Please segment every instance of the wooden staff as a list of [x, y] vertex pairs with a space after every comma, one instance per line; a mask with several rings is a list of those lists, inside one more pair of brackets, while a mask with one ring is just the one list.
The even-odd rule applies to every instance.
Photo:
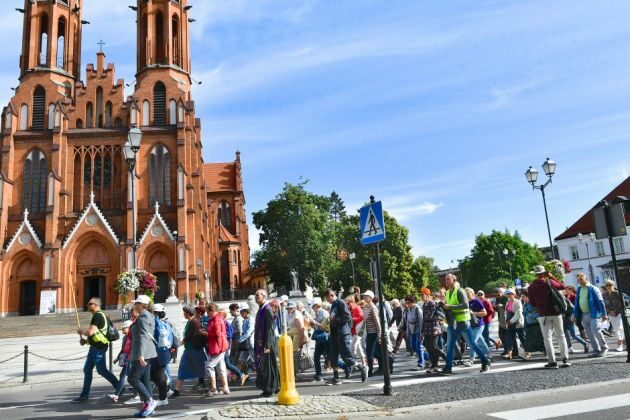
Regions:
[[73, 277], [71, 277], [69, 282], [72, 296], [75, 310], [75, 313], [77, 325], [79, 329], [81, 328], [80, 324], [80, 320], [79, 318], [77, 305], [76, 300], [75, 290], [73, 285], [72, 278]]

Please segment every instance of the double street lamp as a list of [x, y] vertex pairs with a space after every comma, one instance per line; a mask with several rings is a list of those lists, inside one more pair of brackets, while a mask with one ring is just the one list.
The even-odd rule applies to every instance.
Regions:
[[353, 251], [353, 253], [349, 254], [349, 259], [351, 263], [352, 270], [352, 274], [353, 286], [356, 284], [355, 281], [355, 280], [354, 261], [356, 257], [356, 255]]
[[137, 248], [136, 217], [135, 181], [135, 171], [137, 155], [143, 135], [142, 131], [134, 126], [129, 132], [127, 141], [123, 147], [124, 156], [127, 162], [130, 176], [131, 188], [132, 214], [132, 247], [133, 269], [137, 269], [137, 260], [136, 256]]
[[532, 186], [534, 190], [539, 189], [542, 194], [546, 220], [548, 235], [552, 258], [555, 259], [556, 257], [551, 234], [548, 214], [546, 202], [545, 189], [552, 181], [552, 177], [555, 173], [556, 167], [556, 163], [550, 159], [548, 157], [542, 166], [545, 174], [549, 178], [544, 184], [536, 185], [539, 171], [530, 166], [525, 175], [528, 181]]
[[[504, 248], [503, 251], [502, 250], [505, 260], [507, 260], [509, 266], [510, 276], [510, 281], [514, 280], [512, 271], [512, 267], [510, 258], [509, 251], [507, 248]], [[515, 252], [516, 251], [512, 250], [512, 256], [515, 256]]]

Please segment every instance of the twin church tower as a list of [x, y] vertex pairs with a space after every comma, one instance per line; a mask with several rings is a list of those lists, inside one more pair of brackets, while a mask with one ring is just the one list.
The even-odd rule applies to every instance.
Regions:
[[[203, 163], [201, 121], [196, 116], [191, 94], [191, 65], [189, 31], [189, 0], [139, 0], [134, 8], [137, 14], [137, 71], [133, 94], [125, 97], [125, 81], [116, 78], [113, 64], [106, 64], [104, 52], [97, 52], [96, 65], [87, 64], [85, 81], [81, 81], [81, 55], [84, 0], [24, 0], [24, 24], [19, 83], [9, 104], [3, 109], [0, 139], [0, 316], [39, 314], [41, 295], [53, 300], [58, 312], [74, 310], [75, 300], [80, 309], [90, 297], [99, 296], [107, 307], [115, 307], [121, 302], [114, 289], [118, 274], [135, 266], [156, 274], [160, 288], [155, 302], [163, 301], [168, 295], [170, 278], [175, 279], [177, 296], [190, 300], [199, 290], [214, 297], [233, 298], [237, 290], [258, 286], [249, 282], [249, 244], [239, 152], [232, 163]], [[123, 148], [132, 127], [142, 130], [142, 139], [132, 176]]]

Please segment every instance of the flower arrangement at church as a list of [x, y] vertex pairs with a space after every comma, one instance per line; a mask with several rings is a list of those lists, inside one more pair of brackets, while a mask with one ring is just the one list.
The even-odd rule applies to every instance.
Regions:
[[126, 302], [128, 293], [135, 292], [149, 296], [152, 301], [159, 288], [157, 284], [157, 278], [153, 274], [143, 270], [130, 270], [120, 274], [117, 279], [117, 280], [114, 290], [121, 295], [124, 305]]
[[159, 288], [157, 283], [157, 279], [155, 275], [144, 270], [137, 271], [140, 278], [139, 293], [146, 295], [150, 297], [152, 301]]
[[122, 297], [123, 304], [126, 304], [127, 297], [128, 293], [137, 291], [140, 285], [139, 280], [137, 276], [137, 272], [133, 270], [127, 271], [119, 274], [114, 290]]
[[547, 271], [553, 275], [557, 280], [563, 280], [564, 276], [572, 271], [570, 264], [567, 260], [561, 260], [553, 259], [555, 260], [545, 261], [544, 265]]

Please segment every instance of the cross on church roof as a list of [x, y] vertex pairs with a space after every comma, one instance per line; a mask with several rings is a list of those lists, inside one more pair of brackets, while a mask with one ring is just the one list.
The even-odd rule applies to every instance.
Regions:
[[103, 41], [101, 40], [96, 44], [98, 44], [100, 48], [99, 52], [103, 52], [103, 45], [107, 44]]
[[155, 203], [155, 212], [158, 213], [159, 213], [159, 208], [160, 206], [157, 200]]

